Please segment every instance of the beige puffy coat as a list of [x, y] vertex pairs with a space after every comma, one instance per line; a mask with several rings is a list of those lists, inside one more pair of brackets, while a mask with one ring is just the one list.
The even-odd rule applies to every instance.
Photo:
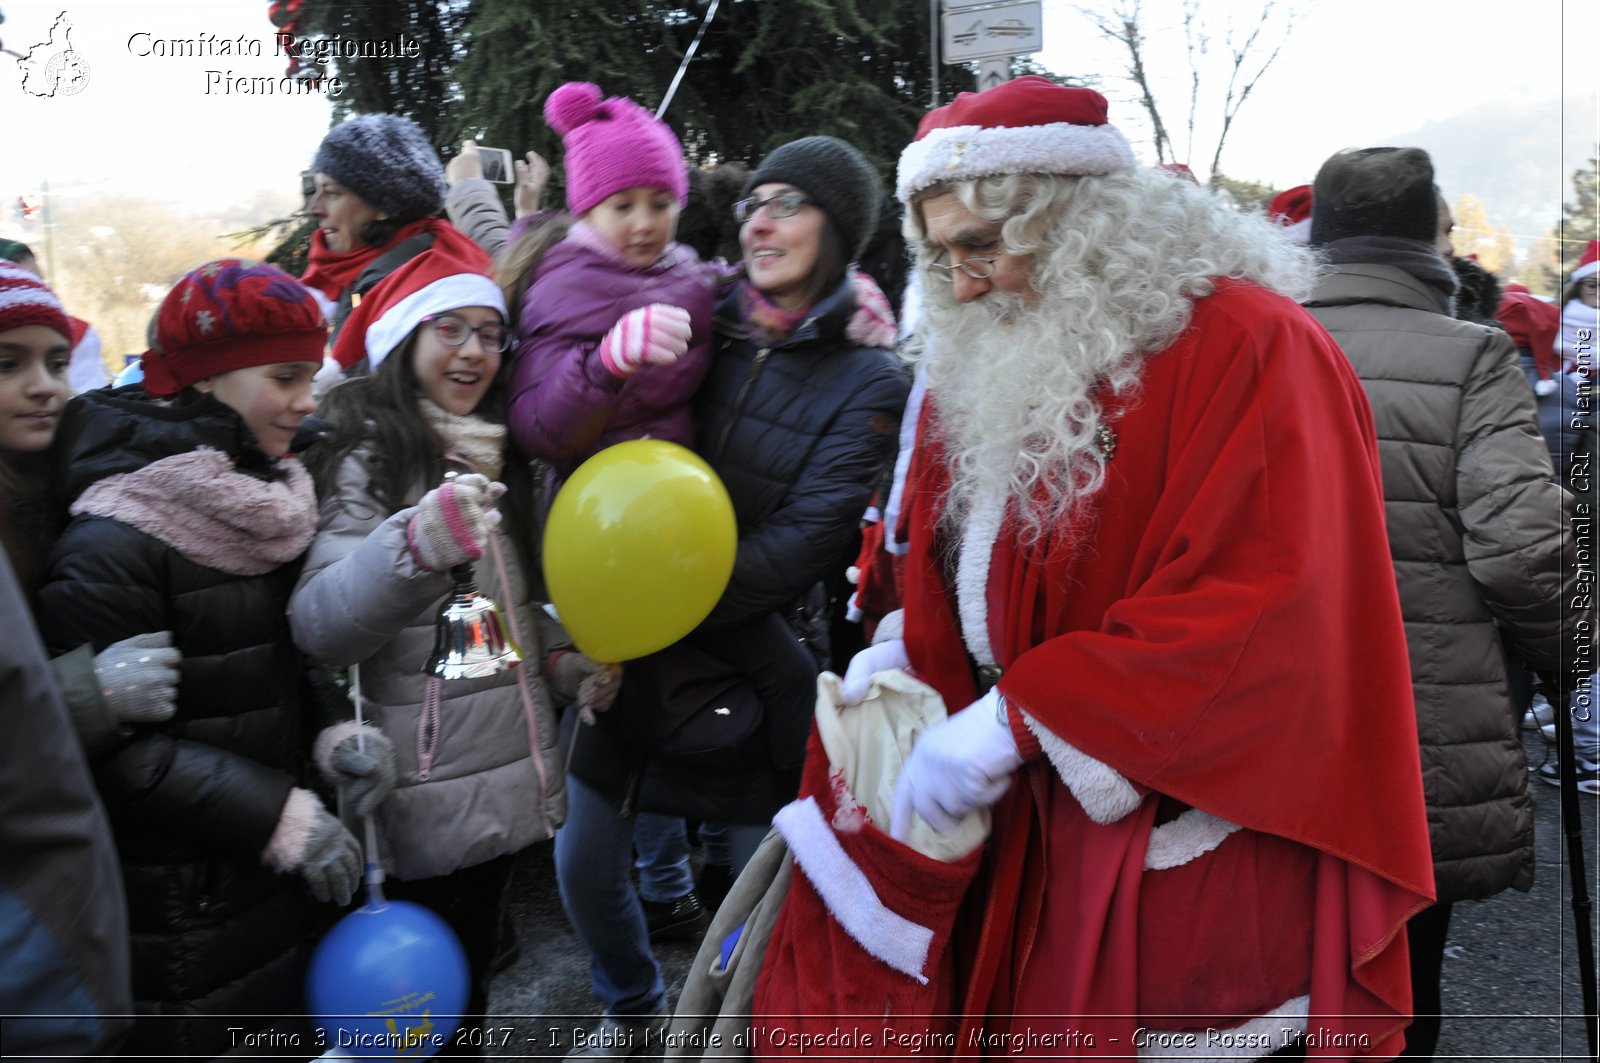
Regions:
[[[506, 854], [552, 836], [565, 817], [564, 780], [556, 754], [556, 713], [542, 670], [547, 653], [569, 640], [531, 595], [512, 542], [497, 531], [509, 587], [501, 584], [492, 555], [475, 564], [477, 587], [509, 614], [514, 608], [524, 665], [485, 679], [440, 682], [440, 733], [429, 779], [419, 778], [418, 725], [429, 680], [421, 671], [434, 646], [436, 617], [452, 585], [449, 575], [420, 569], [406, 545], [406, 530], [414, 505], [389, 515], [371, 498], [362, 448], [341, 465], [336, 492], [321, 501], [318, 530], [289, 609], [295, 642], [307, 653], [332, 666], [359, 664], [365, 715], [393, 742], [398, 784], [377, 812], [383, 860], [387, 872], [408, 880], [438, 876]], [[530, 733], [518, 684], [520, 676], [532, 699], [538, 747], [530, 757]]]
[[1554, 479], [1547, 450], [1537, 430], [1535, 402], [1508, 335], [1500, 330], [1459, 321], [1442, 314], [1434, 291], [1398, 267], [1349, 263], [1322, 279], [1306, 305], [1344, 350], [1368, 391], [1379, 440], [1389, 537], [1410, 652], [1427, 809], [1439, 902], [1487, 897], [1510, 886], [1527, 890], [1534, 874], [1532, 810], [1519, 725], [1510, 701], [1501, 635], [1536, 669], [1555, 671], [1563, 649], [1563, 625], [1577, 619], [1561, 606], [1574, 590], [1576, 569], [1563, 566], [1562, 548], [1570, 543], [1570, 498]]

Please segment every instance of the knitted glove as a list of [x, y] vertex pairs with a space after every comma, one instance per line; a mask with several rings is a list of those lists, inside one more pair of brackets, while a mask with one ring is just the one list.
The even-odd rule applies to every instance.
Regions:
[[893, 311], [886, 296], [871, 276], [852, 268], [850, 275], [857, 308], [847, 325], [846, 334], [850, 341], [861, 346], [891, 349], [895, 346], [897, 327]]
[[173, 645], [170, 630], [137, 635], [110, 645], [94, 658], [94, 668], [104, 702], [114, 717], [121, 723], [137, 722], [147, 723], [170, 719], [175, 713], [181, 654]]
[[314, 759], [325, 780], [337, 787], [344, 808], [364, 817], [375, 811], [393, 789], [396, 779], [395, 759], [392, 744], [385, 734], [373, 727], [348, 721], [325, 728], [315, 741], [313, 749]]
[[271, 840], [262, 855], [262, 862], [282, 873], [297, 873], [303, 877], [314, 897], [324, 903], [348, 904], [360, 879], [362, 864], [360, 847], [353, 835], [324, 808], [316, 796], [307, 790], [296, 788], [291, 790]]
[[600, 664], [577, 651], [562, 651], [552, 657], [549, 668], [552, 685], [559, 696], [576, 704], [583, 724], [593, 726], [597, 714], [610, 708], [619, 690], [622, 673], [621, 664]]
[[647, 364], [669, 365], [675, 362], [686, 352], [692, 329], [688, 311], [680, 307], [658, 303], [631, 310], [615, 324], [599, 345], [599, 357], [607, 369], [618, 377], [627, 378]]
[[972, 810], [993, 805], [1009, 787], [1014, 772], [1023, 762], [1005, 716], [1003, 699], [996, 687], [960, 712], [927, 729], [916, 740], [897, 781], [890, 830], [891, 837], [904, 842], [909, 835], [913, 811], [938, 833], [955, 829], [960, 819]]
[[904, 641], [900, 639], [890, 639], [865, 648], [854, 655], [847, 668], [840, 690], [840, 698], [844, 705], [857, 705], [867, 697], [871, 678], [877, 673], [899, 669], [904, 670], [910, 667]]
[[422, 497], [407, 529], [407, 542], [412, 557], [420, 567], [433, 572], [446, 572], [457, 565], [480, 559], [484, 553], [484, 544], [499, 522], [499, 515], [492, 505], [505, 491], [505, 487], [478, 474], [467, 474], [430, 491]]

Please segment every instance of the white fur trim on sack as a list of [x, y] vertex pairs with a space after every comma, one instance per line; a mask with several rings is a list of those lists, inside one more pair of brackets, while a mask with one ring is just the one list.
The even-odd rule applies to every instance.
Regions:
[[1137, 167], [1132, 150], [1125, 136], [1111, 124], [1095, 126], [1067, 123], [1013, 127], [956, 126], [935, 130], [909, 145], [901, 154], [897, 174], [897, 196], [904, 202], [923, 189], [939, 183], [1013, 173], [1039, 173], [1095, 176], [1131, 171]]
[[1140, 794], [1127, 779], [1108, 765], [1074, 747], [1024, 711], [1023, 720], [1038, 740], [1043, 751], [1063, 782], [1091, 818], [1100, 825], [1116, 822], [1136, 809], [1142, 800]]
[[928, 978], [924, 971], [933, 940], [933, 930], [905, 918], [884, 905], [861, 868], [852, 861], [834, 835], [813, 796], [789, 803], [774, 816], [773, 822], [786, 841], [795, 860], [826, 905], [831, 915], [865, 951], [891, 968], [926, 986]]
[[1214, 850], [1231, 834], [1241, 829], [1239, 825], [1231, 823], [1204, 811], [1191, 808], [1170, 821], [1153, 829], [1148, 841], [1144, 864], [1145, 870], [1164, 870], [1181, 866]]
[[369, 326], [365, 338], [365, 348], [370, 367], [374, 372], [385, 358], [396, 349], [424, 318], [430, 315], [475, 306], [483, 306], [497, 310], [504, 319], [506, 310], [503, 294], [493, 280], [484, 275], [475, 273], [459, 273], [443, 277], [406, 296], [392, 305]]
[[[1300, 996], [1289, 1000], [1272, 1011], [1234, 1027], [1216, 1031], [1216, 1038], [1197, 1032], [1191, 1037], [1151, 1038], [1176, 1044], [1140, 1045], [1138, 1059], [1179, 1059], [1197, 1061], [1253, 1060], [1265, 1058], [1308, 1029], [1309, 996]], [[1224, 1037], [1228, 1043], [1217, 1043]], [[1163, 1032], [1150, 1028], [1151, 1033]]]

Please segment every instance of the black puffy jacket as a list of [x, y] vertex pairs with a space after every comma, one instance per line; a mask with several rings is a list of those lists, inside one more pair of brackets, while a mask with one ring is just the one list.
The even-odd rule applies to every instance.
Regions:
[[[718, 350], [695, 404], [698, 452], [714, 467], [730, 494], [739, 532], [735, 569], [724, 595], [692, 640], [715, 651], [718, 630], [748, 626], [772, 613], [786, 613], [843, 558], [883, 466], [893, 460], [900, 419], [909, 390], [909, 376], [891, 351], [856, 346], [845, 333], [857, 305], [848, 278], [783, 342], [763, 347], [740, 316], [737, 290], [718, 304]], [[625, 676], [617, 706], [574, 749], [572, 772], [603, 791], [642, 808], [737, 822], [763, 822], [793, 796], [797, 775], [777, 771], [756, 750], [746, 772], [725, 771], [710, 779], [702, 769], [651, 756], [627, 739], [641, 715], [655, 708]], [[734, 669], [727, 670], [727, 686], [738, 685]]]
[[[185, 1016], [139, 1021], [126, 1050], [169, 1057], [224, 1053], [234, 1042], [224, 1028], [265, 1029], [271, 1018], [203, 1022], [199, 1016], [283, 1016], [302, 1011], [306, 945], [332, 915], [312, 903], [298, 878], [276, 875], [260, 862], [290, 790], [304, 775], [303, 669], [288, 632], [285, 608], [299, 568], [298, 558], [256, 575], [231, 574], [194, 559], [192, 516], [176, 500], [169, 507], [144, 505], [140, 528], [106, 516], [74, 514], [53, 550], [38, 609], [41, 632], [53, 654], [90, 643], [95, 651], [142, 632], [170, 630], [182, 657], [177, 713], [170, 722], [132, 726], [120, 744], [91, 765], [112, 821], [127, 889], [135, 1003], [141, 1016]], [[88, 392], [69, 406], [60, 437], [68, 503], [91, 487], [114, 494], [127, 476], [208, 448], [228, 457], [234, 470], [263, 485], [284, 476], [275, 463], [253, 447], [253, 438], [236, 412], [208, 396], [182, 406], [154, 403], [137, 386], [112, 392]], [[244, 481], [221, 476], [204, 484], [224, 504]]]

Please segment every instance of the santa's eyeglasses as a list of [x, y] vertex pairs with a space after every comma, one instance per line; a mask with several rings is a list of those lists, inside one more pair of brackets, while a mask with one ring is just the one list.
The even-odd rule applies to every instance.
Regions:
[[948, 282], [953, 283], [955, 271], [960, 271], [973, 279], [982, 280], [992, 279], [996, 271], [995, 262], [1001, 255], [988, 255], [986, 256], [970, 256], [958, 262], [948, 264], [935, 260], [930, 260], [926, 264], [933, 276], [941, 277]]

